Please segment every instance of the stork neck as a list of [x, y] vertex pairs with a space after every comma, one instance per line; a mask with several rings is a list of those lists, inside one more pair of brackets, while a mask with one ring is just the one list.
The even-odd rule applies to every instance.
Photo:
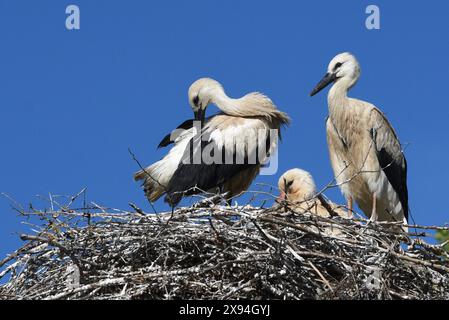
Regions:
[[345, 78], [341, 78], [333, 85], [329, 92], [328, 97], [329, 112], [331, 117], [336, 113], [342, 108], [346, 106], [348, 101], [348, 97], [347, 95], [349, 90], [354, 83], [349, 79]]
[[238, 99], [234, 99], [227, 96], [225, 92], [219, 91], [215, 93], [212, 103], [216, 104], [218, 108], [226, 114], [231, 116], [240, 117], [265, 116], [267, 116], [267, 111], [263, 107], [258, 105], [251, 100], [249, 94], [243, 97]]
[[229, 98], [224, 92], [215, 92], [211, 101], [213, 103], [224, 113], [231, 116], [240, 117], [262, 117], [270, 121], [275, 121], [277, 127], [281, 124], [289, 124], [289, 117], [284, 113], [277, 110], [270, 99], [262, 94], [256, 92], [250, 93], [238, 99]]
[[221, 91], [216, 91], [213, 97], [212, 102], [213, 103], [222, 111], [227, 114], [233, 116], [243, 116], [242, 111], [240, 107], [239, 99], [233, 99], [227, 96], [225, 92]]

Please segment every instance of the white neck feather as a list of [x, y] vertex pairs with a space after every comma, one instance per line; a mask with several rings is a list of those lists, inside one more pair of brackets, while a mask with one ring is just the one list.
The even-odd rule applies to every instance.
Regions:
[[211, 102], [213, 103], [227, 115], [239, 117], [263, 117], [272, 123], [276, 128], [281, 125], [288, 124], [290, 120], [287, 114], [278, 110], [270, 99], [261, 93], [255, 92], [246, 95], [238, 99], [233, 99], [227, 96], [224, 91], [215, 90]]
[[240, 99], [233, 99], [227, 96], [225, 92], [221, 90], [215, 90], [212, 95], [212, 100], [211, 102], [213, 103], [221, 110], [225, 113], [232, 116], [245, 116], [245, 112], [244, 108], [242, 108]]
[[355, 84], [356, 80], [352, 79], [348, 77], [345, 77], [338, 80], [332, 87], [329, 92], [328, 97], [329, 113], [331, 117], [338, 112], [347, 105], [348, 98], [347, 94], [351, 87]]

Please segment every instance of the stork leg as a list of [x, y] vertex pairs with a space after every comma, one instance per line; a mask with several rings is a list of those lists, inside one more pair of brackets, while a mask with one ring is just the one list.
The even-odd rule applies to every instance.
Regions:
[[228, 193], [230, 192], [225, 193], [224, 186], [222, 183], [219, 187], [219, 191], [220, 197], [224, 198], [225, 201], [228, 206], [231, 207], [232, 205], [232, 196]]
[[373, 193], [372, 198], [372, 212], [371, 214], [370, 221], [375, 222], [379, 221], [378, 220], [377, 207], [377, 200], [376, 195], [377, 194]]
[[174, 216], [175, 211], [175, 207], [173, 204], [171, 208], [172, 209], [171, 212], [171, 214], [169, 218], [166, 222], [166, 226], [167, 225], [170, 223]]
[[354, 217], [353, 216], [353, 199], [350, 195], [347, 200], [348, 216], [350, 218]]

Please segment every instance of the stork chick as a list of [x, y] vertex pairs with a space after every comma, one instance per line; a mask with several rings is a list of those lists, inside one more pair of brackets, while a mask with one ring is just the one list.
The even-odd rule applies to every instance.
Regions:
[[346, 210], [344, 210], [339, 206], [327, 200], [322, 196], [317, 194], [316, 186], [313, 178], [310, 173], [304, 170], [296, 168], [286, 172], [279, 178], [278, 185], [280, 191], [280, 195], [277, 201], [287, 201], [292, 210], [299, 213], [310, 213], [325, 217], [330, 217], [336, 215], [345, 218], [349, 218], [350, 216]]

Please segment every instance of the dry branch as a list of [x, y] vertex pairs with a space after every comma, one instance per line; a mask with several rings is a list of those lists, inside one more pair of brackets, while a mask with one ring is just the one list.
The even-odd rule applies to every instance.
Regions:
[[[0, 279], [8, 276], [8, 281], [0, 287], [0, 299], [243, 299], [449, 299], [448, 255], [436, 245], [428, 244], [422, 239], [405, 234], [392, 224], [368, 224], [360, 219], [349, 220], [338, 217], [324, 218], [309, 214], [300, 214], [284, 210], [286, 206], [266, 209], [250, 207], [224, 207], [216, 205], [178, 209], [173, 213], [147, 214], [132, 204], [136, 213], [109, 209], [93, 204], [88, 208], [75, 209], [55, 204], [51, 198], [52, 209], [41, 211], [34, 209], [28, 213], [22, 212], [26, 217], [35, 216], [46, 222], [36, 234], [22, 235], [25, 245], [0, 262]], [[429, 227], [413, 226], [420, 231]], [[339, 233], [329, 232], [331, 228]]]

